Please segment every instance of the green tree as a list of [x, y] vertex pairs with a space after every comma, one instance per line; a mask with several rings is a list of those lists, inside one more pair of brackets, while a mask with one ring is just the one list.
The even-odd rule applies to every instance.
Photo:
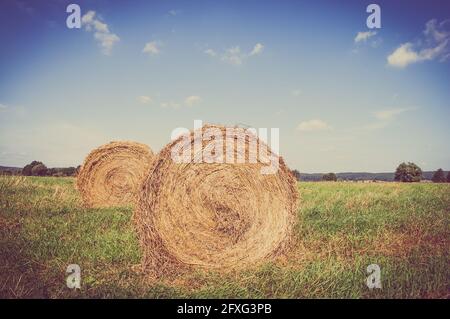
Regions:
[[31, 163], [25, 166], [22, 170], [22, 175], [27, 176], [31, 176], [32, 174], [32, 170], [34, 166], [44, 163], [37, 161], [32, 161]]
[[295, 170], [292, 171], [292, 173], [299, 182], [300, 180], [300, 173], [299, 171], [295, 169]]
[[75, 176], [76, 174], [76, 168], [74, 167], [66, 167], [68, 168], [63, 168], [62, 171], [63, 175], [66, 176]]
[[34, 176], [43, 176], [47, 175], [47, 167], [43, 164], [42, 163], [35, 165], [31, 170], [31, 175]]
[[325, 174], [322, 176], [322, 180], [325, 181], [337, 181], [337, 177], [335, 173], [327, 173], [329, 174]]
[[419, 166], [418, 166], [414, 163], [410, 162], [406, 163], [402, 162], [397, 168], [395, 174], [395, 181], [406, 182], [419, 182], [422, 178], [422, 171]]
[[433, 174], [432, 181], [435, 183], [445, 183], [446, 181], [445, 175], [444, 171], [440, 168]]

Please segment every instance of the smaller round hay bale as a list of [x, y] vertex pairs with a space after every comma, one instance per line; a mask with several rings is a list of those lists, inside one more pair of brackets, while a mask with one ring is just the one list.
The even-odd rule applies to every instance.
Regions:
[[[158, 276], [176, 274], [194, 268], [224, 271], [239, 270], [254, 266], [278, 255], [289, 246], [298, 207], [298, 197], [296, 181], [282, 159], [268, 148], [268, 154], [274, 155], [279, 162], [279, 168], [275, 173], [264, 175], [260, 170], [267, 165], [259, 158], [257, 162], [249, 163], [199, 163], [193, 162], [177, 163], [172, 158], [172, 152], [176, 145], [194, 145], [199, 142], [208, 150], [208, 142], [195, 136], [197, 131], [192, 131], [164, 147], [157, 155], [139, 193], [134, 219], [138, 231], [143, 252], [143, 268], [148, 274]], [[244, 135], [242, 131], [238, 136], [225, 138], [224, 155], [243, 156], [247, 158], [255, 153], [249, 140], [256, 140], [256, 145], [266, 145], [255, 136]], [[226, 127], [206, 125], [201, 130], [213, 129], [219, 134], [225, 135]], [[228, 149], [225, 145], [232, 145], [239, 140], [244, 141], [244, 149]], [[201, 150], [196, 151], [193, 146], [192, 158], [201, 158]]]
[[94, 149], [86, 158], [77, 176], [77, 180], [76, 184], [84, 202], [89, 207], [105, 207], [129, 205], [134, 203], [139, 186], [151, 165], [154, 155], [150, 148], [146, 145], [140, 143], [125, 141], [114, 141]]

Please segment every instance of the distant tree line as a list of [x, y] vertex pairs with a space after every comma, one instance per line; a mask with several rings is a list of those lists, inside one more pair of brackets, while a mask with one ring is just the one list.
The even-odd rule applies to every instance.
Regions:
[[337, 181], [337, 177], [335, 173], [330, 172], [330, 173], [325, 174], [322, 176], [322, 180], [325, 181]]
[[[414, 163], [409, 162], [407, 164], [403, 162], [397, 167], [395, 175], [395, 181], [406, 182], [418, 182], [422, 180], [422, 170]], [[446, 183], [446, 182], [450, 183], [450, 170], [445, 177], [445, 172], [440, 167], [433, 175], [431, 179], [433, 183]]]
[[80, 166], [76, 167], [56, 168], [47, 168], [42, 162], [36, 161], [32, 161], [31, 163], [25, 166], [22, 170], [21, 174], [25, 176], [52, 176], [59, 177], [76, 176]]
[[[47, 168], [46, 165], [39, 161], [33, 161], [22, 169], [4, 167], [0, 167], [0, 175], [11, 175], [20, 174], [26, 176], [53, 176], [57, 177], [76, 176], [81, 166], [60, 168]], [[303, 174], [296, 170], [292, 170], [292, 173], [297, 180], [310, 181], [321, 181], [356, 180], [376, 180], [372, 175], [379, 175], [383, 176], [383, 180], [392, 181], [392, 177], [389, 179], [385, 176], [393, 173], [342, 173], [336, 174], [332, 172], [325, 174]], [[411, 162], [406, 163], [404, 162], [399, 164], [394, 174], [393, 179], [394, 181], [403, 182], [420, 182], [423, 178], [423, 172], [419, 166]], [[434, 172], [430, 180], [435, 183], [450, 183], [450, 170], [447, 174], [440, 168]], [[427, 172], [428, 180], [430, 177], [432, 172]]]
[[424, 178], [437, 183], [450, 183], [450, 171], [446, 174], [440, 167], [436, 172], [423, 172], [419, 166], [411, 162], [406, 163], [404, 162], [397, 166], [395, 173], [341, 173], [337, 174], [333, 173], [321, 174], [309, 174], [301, 173], [297, 170], [291, 171], [297, 180], [308, 181], [326, 181], [349, 180], [357, 181], [360, 180], [373, 180], [407, 182], [420, 182], [424, 177], [424, 173], [426, 173]]

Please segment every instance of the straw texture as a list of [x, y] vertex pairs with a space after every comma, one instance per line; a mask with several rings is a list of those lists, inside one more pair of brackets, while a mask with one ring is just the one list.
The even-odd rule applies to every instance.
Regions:
[[[202, 132], [212, 128], [224, 137], [223, 150], [224, 157], [232, 152], [235, 159], [240, 152], [246, 158], [246, 163], [178, 163], [173, 160], [171, 154], [176, 145], [201, 143], [203, 149], [211, 151], [209, 142], [192, 132], [179, 138], [166, 146], [156, 157], [139, 193], [137, 209], [134, 215], [134, 220], [137, 227], [143, 252], [143, 263], [144, 269], [154, 274], [175, 273], [184, 269], [201, 268], [221, 270], [242, 269], [266, 261], [280, 253], [289, 243], [298, 206], [298, 196], [295, 179], [282, 160], [268, 149], [267, 154], [258, 157], [257, 163], [247, 163], [255, 149], [249, 146], [253, 140], [258, 146], [263, 143], [253, 135], [225, 136], [226, 127], [209, 125], [202, 128]], [[268, 165], [265, 161], [269, 155], [274, 156], [279, 160], [279, 169], [275, 174], [261, 175], [261, 168]], [[245, 148], [229, 150], [225, 145], [236, 145], [238, 140], [245, 141]], [[203, 155], [192, 146], [191, 155], [197, 159]], [[219, 160], [220, 154], [215, 157], [212, 151], [214, 161]]]
[[141, 183], [151, 165], [154, 156], [150, 148], [146, 145], [134, 142], [121, 141], [119, 142], [112, 142], [94, 149], [86, 158], [77, 176], [77, 187], [85, 204], [89, 207], [106, 207], [126, 205], [134, 203]]

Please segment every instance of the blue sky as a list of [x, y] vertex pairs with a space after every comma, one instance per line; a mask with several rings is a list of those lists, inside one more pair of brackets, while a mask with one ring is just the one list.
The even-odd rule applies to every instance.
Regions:
[[[7, 1], [0, 2], [0, 165], [22, 166], [33, 160], [42, 160], [48, 167], [78, 165], [92, 148], [112, 140], [133, 140], [145, 143], [157, 152], [169, 141], [172, 130], [177, 127], [193, 128], [193, 120], [230, 125], [242, 123], [255, 127], [280, 128], [280, 150], [290, 167], [304, 172], [391, 171], [402, 161], [414, 161], [425, 170], [450, 169], [450, 149], [448, 145], [450, 129], [450, 5], [445, 1], [377, 1], [381, 8], [381, 29], [367, 29], [366, 22], [368, 1], [58, 1]], [[83, 29], [68, 29], [66, 8], [69, 3], [79, 3], [84, 18]]]

